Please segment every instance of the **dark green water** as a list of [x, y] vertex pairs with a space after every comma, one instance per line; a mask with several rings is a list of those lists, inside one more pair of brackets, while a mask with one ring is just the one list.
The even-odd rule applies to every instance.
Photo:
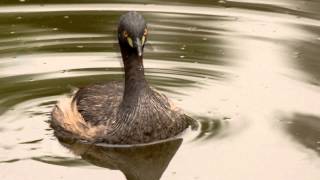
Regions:
[[[151, 179], [162, 174], [162, 179], [245, 180], [319, 180], [320, 174], [320, 21], [320, 2], [315, 0], [243, 0], [227, 1], [191, 0], [166, 2], [157, 0], [143, 1], [122, 0], [116, 1], [94, 0], [51, 0], [0, 0], [0, 180], [27, 179], [124, 179], [132, 175]], [[147, 78], [152, 86], [168, 96], [180, 107], [202, 124], [198, 131], [185, 133], [183, 143], [176, 141], [140, 147], [88, 147], [84, 145], [73, 145], [71, 151], [60, 144], [49, 127], [48, 122], [52, 108], [56, 102], [77, 87], [98, 82], [123, 79], [122, 67], [116, 35], [118, 16], [129, 10], [140, 11], [148, 21], [149, 37], [144, 58]]]

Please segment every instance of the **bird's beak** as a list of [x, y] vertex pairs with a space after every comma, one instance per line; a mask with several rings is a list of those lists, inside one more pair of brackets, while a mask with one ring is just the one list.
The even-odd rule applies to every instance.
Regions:
[[140, 38], [136, 38], [134, 41], [134, 47], [138, 48], [137, 49], [138, 56], [141, 57], [143, 53], [143, 49], [142, 44]]

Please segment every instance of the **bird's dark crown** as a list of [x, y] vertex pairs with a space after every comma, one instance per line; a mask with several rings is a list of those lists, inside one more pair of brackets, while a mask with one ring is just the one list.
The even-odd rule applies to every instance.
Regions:
[[128, 33], [127, 35], [132, 38], [136, 38], [141, 37], [144, 35], [145, 35], [145, 31], [147, 27], [146, 21], [142, 15], [134, 11], [131, 11], [121, 16], [119, 24], [118, 31], [119, 34], [124, 33], [124, 31]]

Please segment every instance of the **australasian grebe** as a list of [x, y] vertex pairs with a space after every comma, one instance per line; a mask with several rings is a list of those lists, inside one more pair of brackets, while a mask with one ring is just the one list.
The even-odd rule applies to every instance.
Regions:
[[121, 16], [118, 28], [118, 38], [125, 71], [125, 82], [110, 82], [103, 84], [98, 84], [85, 87], [78, 90], [73, 97], [60, 101], [55, 107], [52, 113], [51, 127], [55, 130], [55, 135], [61, 138], [71, 138], [77, 140], [83, 140], [91, 142], [103, 142], [113, 144], [131, 144], [146, 143], [176, 136], [188, 127], [193, 120], [178, 108], [165, 96], [156, 91], [150, 87], [144, 76], [143, 57], [143, 49], [147, 39], [148, 30], [147, 25], [142, 15], [136, 12], [129, 12]]

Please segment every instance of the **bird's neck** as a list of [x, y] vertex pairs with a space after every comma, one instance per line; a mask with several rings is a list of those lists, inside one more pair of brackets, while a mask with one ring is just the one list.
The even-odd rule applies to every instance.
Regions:
[[144, 95], [149, 87], [144, 75], [143, 58], [142, 56], [138, 56], [138, 54], [134, 52], [125, 52], [127, 53], [122, 52], [123, 62], [124, 62], [125, 78], [125, 86], [123, 98], [123, 102], [126, 104], [135, 104], [136, 101], [137, 103], [138, 98]]

